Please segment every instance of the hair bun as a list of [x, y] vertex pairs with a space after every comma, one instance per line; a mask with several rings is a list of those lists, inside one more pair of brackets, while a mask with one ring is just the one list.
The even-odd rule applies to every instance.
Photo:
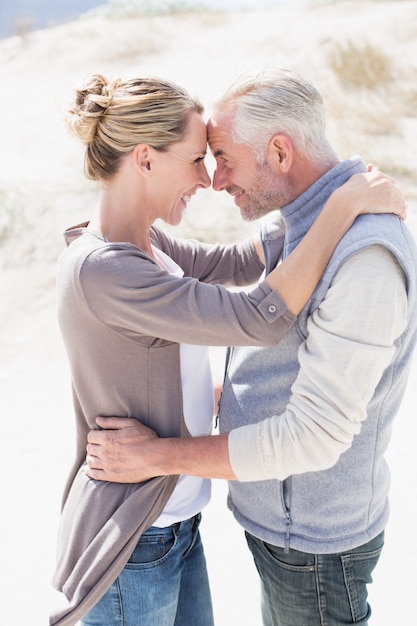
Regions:
[[89, 97], [91, 102], [93, 102], [103, 108], [103, 115], [113, 102], [114, 94], [121, 82], [121, 79], [114, 79], [108, 80], [104, 79], [101, 75], [95, 76], [102, 82], [97, 81], [98, 90], [91, 90], [92, 92]]
[[98, 129], [101, 120], [113, 103], [115, 92], [121, 83], [121, 79], [106, 79], [103, 75], [98, 74], [88, 77], [76, 91], [76, 96], [74, 102], [69, 111], [67, 117], [67, 125], [70, 131], [84, 143], [88, 144], [93, 141]]

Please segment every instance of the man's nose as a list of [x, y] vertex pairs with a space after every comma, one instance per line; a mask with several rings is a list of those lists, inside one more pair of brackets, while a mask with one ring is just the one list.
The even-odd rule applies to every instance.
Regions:
[[213, 189], [217, 191], [221, 191], [225, 189], [227, 186], [227, 176], [226, 176], [223, 168], [217, 167], [216, 168], [213, 175], [213, 180], [212, 185]]

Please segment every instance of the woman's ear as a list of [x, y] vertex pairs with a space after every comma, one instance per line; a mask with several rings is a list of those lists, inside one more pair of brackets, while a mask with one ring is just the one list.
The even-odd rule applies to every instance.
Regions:
[[273, 136], [268, 144], [267, 151], [267, 158], [270, 165], [280, 173], [287, 173], [291, 167], [293, 160], [294, 152], [294, 148], [292, 143], [288, 136], [283, 134], [277, 134]]
[[151, 148], [146, 144], [142, 143], [136, 145], [132, 152], [132, 156], [136, 169], [141, 173], [146, 176], [148, 175], [151, 170], [152, 166], [152, 155]]

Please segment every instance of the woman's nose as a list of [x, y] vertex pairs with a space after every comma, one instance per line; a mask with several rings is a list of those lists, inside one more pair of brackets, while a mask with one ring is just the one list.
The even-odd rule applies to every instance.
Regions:
[[211, 183], [211, 180], [206, 167], [204, 163], [202, 163], [202, 169], [200, 173], [199, 179], [199, 183], [202, 187], [206, 188], [210, 187]]

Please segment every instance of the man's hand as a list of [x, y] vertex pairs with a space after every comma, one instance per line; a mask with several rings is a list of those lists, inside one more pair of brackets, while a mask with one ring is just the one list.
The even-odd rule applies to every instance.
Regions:
[[212, 436], [178, 438], [159, 438], [156, 433], [133, 418], [99, 417], [95, 419], [101, 430], [93, 430], [88, 433], [87, 456], [87, 475], [94, 479], [122, 483], [134, 483], [141, 482], [157, 476], [178, 475], [183, 474], [209, 478], [223, 478], [233, 480], [237, 479], [230, 464], [227, 434]]
[[89, 477], [98, 480], [125, 483], [135, 483], [144, 481], [155, 476], [150, 469], [152, 465], [151, 461], [153, 444], [160, 441], [156, 433], [133, 418], [103, 417], [97, 417], [96, 421], [101, 430], [93, 430], [88, 433], [87, 455], [86, 459], [88, 468], [86, 472]]

